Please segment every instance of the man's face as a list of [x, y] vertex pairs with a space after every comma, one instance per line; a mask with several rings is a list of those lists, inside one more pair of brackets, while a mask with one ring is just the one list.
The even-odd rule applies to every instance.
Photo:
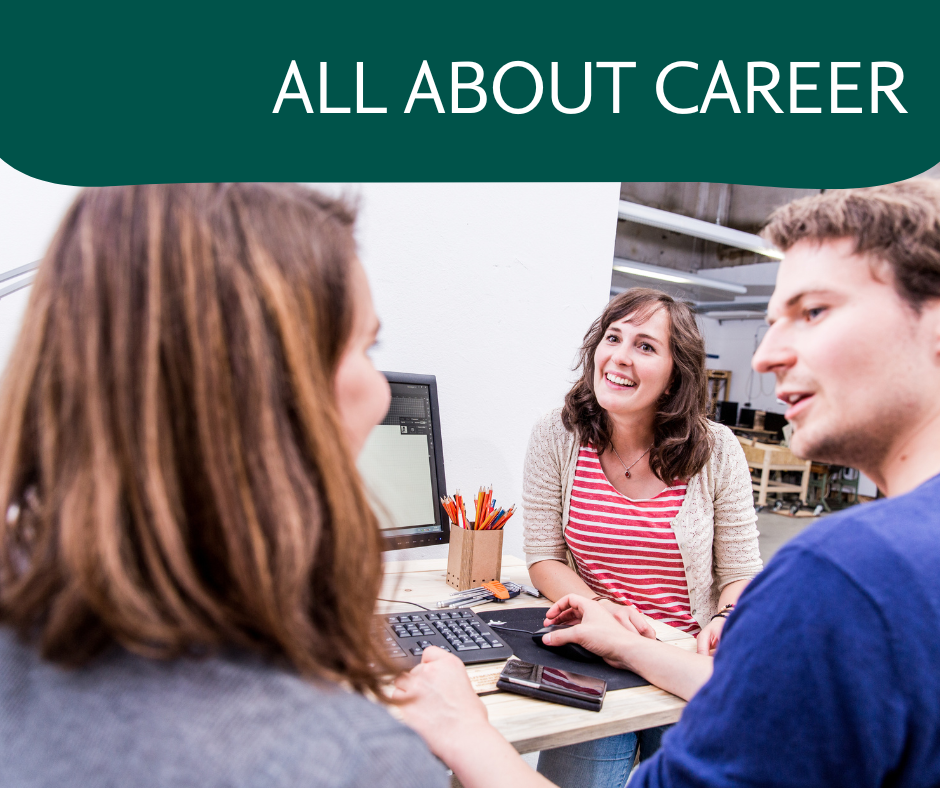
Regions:
[[752, 361], [755, 371], [775, 373], [777, 380], [776, 395], [789, 406], [785, 416], [795, 427], [790, 446], [798, 456], [877, 471], [897, 444], [903, 441], [925, 413], [937, 392], [926, 391], [921, 372], [932, 381], [936, 352], [926, 324], [900, 298], [892, 285], [890, 270], [881, 263], [872, 268], [869, 258], [852, 254], [853, 243], [849, 238], [821, 243], [800, 241], [788, 251], [779, 269], [776, 287], [768, 309], [769, 329]]

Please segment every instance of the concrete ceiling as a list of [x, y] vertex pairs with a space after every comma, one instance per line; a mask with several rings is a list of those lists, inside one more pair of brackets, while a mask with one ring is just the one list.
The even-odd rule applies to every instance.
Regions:
[[[817, 193], [821, 190], [796, 189], [709, 183], [627, 182], [621, 184], [621, 199], [638, 203], [751, 233], [757, 233], [773, 210], [795, 199]], [[615, 246], [615, 257], [691, 272], [766, 262], [768, 258], [744, 250], [626, 221], [619, 221]]]
[[[773, 290], [775, 267], [770, 259], [756, 253], [620, 219], [617, 226], [614, 257], [745, 285], [748, 291], [746, 295], [736, 295], [706, 287], [668, 283], [616, 272], [612, 273], [612, 292], [635, 286], [655, 286], [681, 299], [695, 303], [753, 302], [768, 299]], [[621, 199], [695, 218], [750, 233], [758, 233], [772, 211], [794, 199], [820, 193], [820, 189], [798, 189], [696, 182], [623, 182], [621, 186]], [[940, 179], [940, 164], [923, 173], [922, 177]]]

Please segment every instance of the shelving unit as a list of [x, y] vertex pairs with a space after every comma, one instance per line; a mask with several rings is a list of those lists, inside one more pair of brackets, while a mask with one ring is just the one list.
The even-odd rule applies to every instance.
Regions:
[[729, 396], [731, 376], [732, 372], [728, 370], [716, 370], [711, 369], [706, 370], [709, 401], [709, 414], [713, 419], [716, 415], [719, 401], [727, 401]]

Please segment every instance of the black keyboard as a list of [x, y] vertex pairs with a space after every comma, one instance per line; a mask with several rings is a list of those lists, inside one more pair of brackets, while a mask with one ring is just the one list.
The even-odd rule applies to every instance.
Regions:
[[380, 636], [390, 656], [410, 667], [419, 663], [424, 649], [433, 645], [455, 654], [466, 664], [472, 664], [505, 660], [512, 656], [512, 649], [480, 617], [468, 608], [457, 608], [448, 610], [376, 615], [376, 622], [381, 631]]

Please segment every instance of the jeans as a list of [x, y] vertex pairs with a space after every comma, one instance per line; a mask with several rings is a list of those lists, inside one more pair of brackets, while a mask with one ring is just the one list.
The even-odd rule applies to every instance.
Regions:
[[632, 769], [638, 745], [640, 750], [640, 761], [646, 760], [658, 749], [663, 735], [672, 725], [667, 725], [633, 733], [628, 733], [542, 751], [538, 761], [538, 772], [560, 788], [623, 788]]

